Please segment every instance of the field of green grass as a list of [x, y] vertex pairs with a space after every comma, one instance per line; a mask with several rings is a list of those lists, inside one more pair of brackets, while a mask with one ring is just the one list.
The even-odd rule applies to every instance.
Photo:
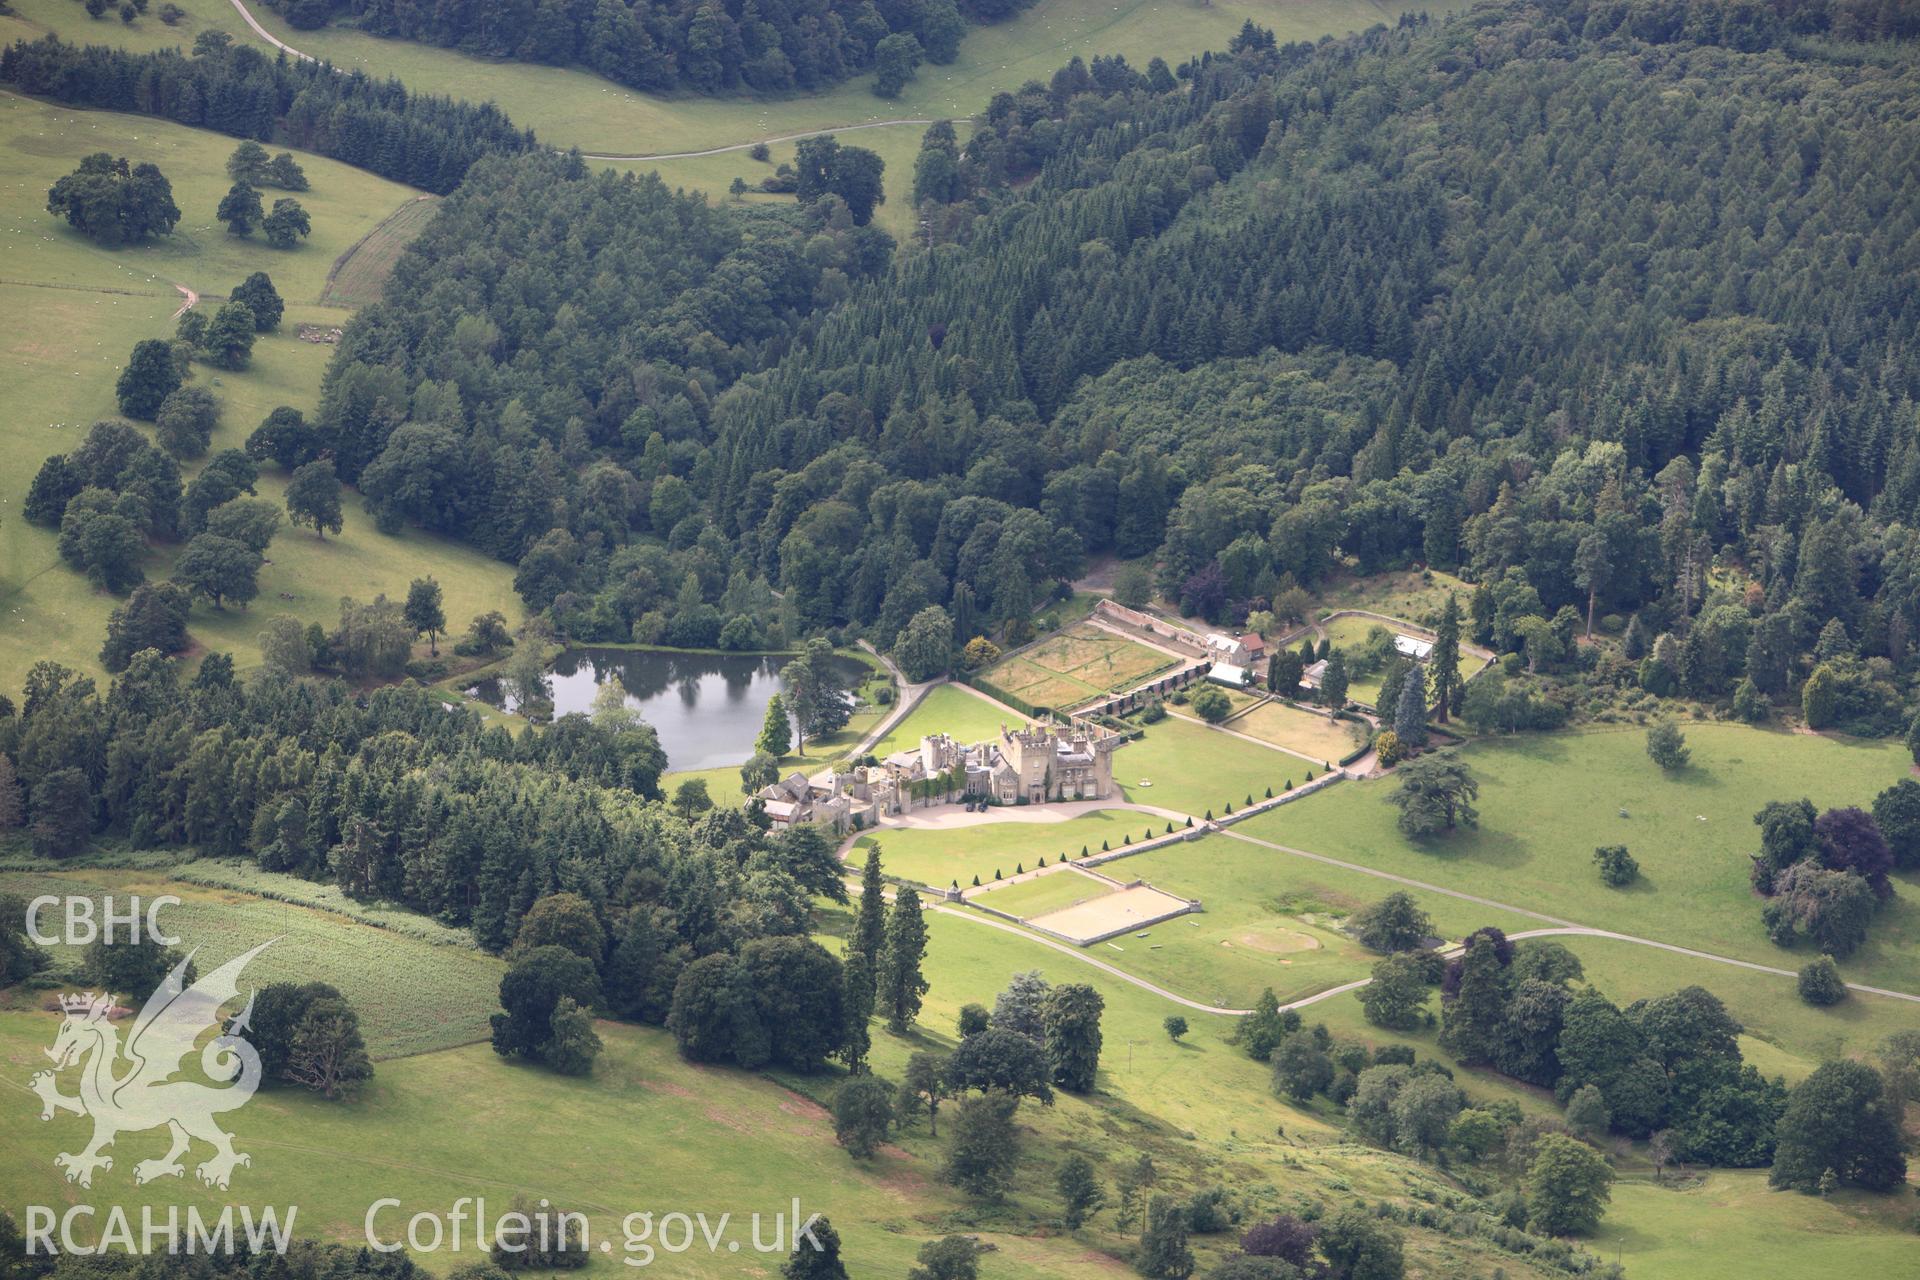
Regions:
[[[857, 1274], [902, 1274], [921, 1240], [952, 1230], [976, 1231], [995, 1247], [992, 1263], [1010, 1274], [1074, 1278], [1112, 1275], [1112, 1261], [1088, 1246], [1122, 1247], [1107, 1218], [1076, 1239], [1050, 1226], [1053, 1166], [1068, 1148], [1093, 1153], [1107, 1181], [1138, 1153], [1151, 1152], [1168, 1191], [1227, 1181], [1250, 1212], [1270, 1212], [1335, 1180], [1356, 1196], [1398, 1196], [1432, 1177], [1401, 1158], [1346, 1148], [1322, 1121], [1290, 1112], [1268, 1094], [1265, 1069], [1223, 1042], [1227, 1021], [1195, 1014], [1193, 1034], [1176, 1045], [1160, 1029], [1166, 1002], [1017, 937], [936, 911], [928, 919], [935, 978], [918, 1031], [903, 1037], [876, 1031], [875, 1071], [895, 1079], [911, 1050], [952, 1047], [949, 1029], [962, 1002], [991, 999], [1011, 971], [1041, 967], [1053, 981], [1089, 981], [1107, 1002], [1100, 1093], [1021, 1110], [1032, 1157], [1022, 1162], [1011, 1209], [981, 1214], [936, 1176], [944, 1145], [918, 1127], [862, 1166], [837, 1149], [821, 1100], [830, 1095], [836, 1076], [784, 1081], [683, 1063], [664, 1031], [601, 1023], [606, 1048], [590, 1078], [574, 1080], [501, 1060], [480, 1044], [379, 1063], [376, 1080], [358, 1102], [329, 1104], [297, 1091], [268, 1091], [225, 1119], [253, 1164], [236, 1172], [232, 1193], [248, 1203], [298, 1205], [300, 1233], [356, 1242], [370, 1201], [397, 1196], [405, 1208], [441, 1211], [461, 1195], [486, 1195], [497, 1213], [517, 1193], [589, 1214], [592, 1236], [621, 1245], [620, 1218], [631, 1211], [704, 1210], [710, 1218], [786, 1208], [793, 1196], [831, 1216]], [[7, 1203], [58, 1203], [66, 1193], [51, 1156], [80, 1142], [84, 1123], [69, 1116], [44, 1125], [24, 1084], [58, 1023], [56, 1015], [15, 1006], [0, 1016], [0, 1144], [17, 1157], [0, 1164], [0, 1194]], [[101, 1172], [94, 1191], [122, 1204], [192, 1205], [211, 1215], [226, 1198], [189, 1181], [133, 1186], [129, 1165], [161, 1136], [128, 1132], [115, 1147], [116, 1169]], [[1410, 1238], [1414, 1261], [1445, 1275], [1486, 1256], [1433, 1232]], [[671, 1261], [671, 1275], [740, 1275], [739, 1258], [698, 1250]], [[353, 962], [336, 946], [311, 955], [304, 975], [346, 984]], [[443, 1251], [420, 1259], [441, 1274], [466, 1258]], [[618, 1254], [591, 1260], [588, 1275], [618, 1275]], [[1197, 1239], [1203, 1257], [1220, 1253], [1231, 1236]], [[848, 925], [846, 912], [833, 913], [828, 944]], [[322, 916], [338, 941], [354, 926]], [[416, 1016], [434, 1013], [433, 1001], [413, 1000]], [[1273, 1137], [1272, 1121], [1283, 1117], [1290, 1137]]]
[[[366, 172], [307, 153], [295, 154], [311, 183], [311, 190], [293, 194], [311, 216], [313, 234], [292, 250], [273, 250], [259, 233], [247, 238], [232, 237], [213, 215], [231, 183], [224, 166], [237, 140], [141, 116], [67, 108], [0, 92], [0, 154], [5, 154], [5, 186], [0, 188], [0, 231], [14, 248], [4, 274], [11, 281], [135, 289], [169, 295], [177, 282], [215, 300], [255, 270], [265, 270], [288, 303], [318, 303], [335, 259], [419, 193]], [[46, 191], [86, 154], [102, 150], [157, 164], [168, 178], [182, 216], [173, 234], [142, 245], [106, 251], [45, 210]], [[286, 193], [264, 190], [266, 204]]]
[[386, 281], [402, 251], [423, 231], [437, 211], [438, 201], [428, 196], [419, 196], [395, 211], [337, 258], [330, 268], [320, 302], [328, 305], [358, 308], [380, 300]]
[[[1391, 777], [1341, 786], [1253, 819], [1236, 830], [1572, 920], [1793, 969], [1809, 957], [1770, 944], [1748, 881], [1748, 854], [1757, 844], [1751, 815], [1768, 800], [1808, 797], [1818, 806], [1868, 805], [1877, 792], [1909, 773], [1911, 762], [1899, 743], [1854, 741], [1725, 725], [1692, 725], [1685, 730], [1693, 761], [1683, 772], [1667, 776], [1646, 757], [1642, 731], [1531, 736], [1478, 744], [1463, 751], [1480, 782], [1480, 826], [1418, 846], [1396, 830]], [[1900, 894], [1877, 915], [1868, 944], [1842, 967], [1851, 980], [1920, 991], [1920, 907], [1911, 876]], [[1641, 881], [1623, 891], [1604, 887], [1590, 863], [1595, 845], [1625, 844], [1641, 865]]]
[[[28, 486], [44, 457], [75, 447], [93, 422], [116, 414], [113, 384], [129, 351], [140, 339], [170, 335], [181, 297], [172, 285], [177, 280], [210, 297], [202, 308], [254, 270], [266, 270], [289, 303], [280, 332], [260, 337], [249, 370], [234, 374], [196, 365], [195, 376], [224, 402], [212, 448], [238, 447], [274, 406], [290, 404], [312, 414], [331, 347], [297, 339], [299, 324], [339, 325], [349, 312], [315, 305], [334, 257], [416, 193], [314, 155], [299, 157], [315, 189], [300, 196], [314, 217], [315, 236], [300, 249], [284, 253], [203, 225], [228, 184], [223, 167], [234, 140], [141, 117], [67, 110], [0, 93], [0, 145], [11, 158], [0, 194], [0, 234], [17, 249], [0, 275], [0, 352], [6, 366], [10, 420], [0, 484], [0, 618], [21, 642], [0, 647], [0, 689], [17, 690], [31, 662], [51, 654], [73, 667], [98, 673], [96, 656], [115, 600], [59, 561], [54, 531], [27, 524], [18, 514]], [[456, 628], [477, 612], [498, 608], [517, 622], [520, 605], [511, 588], [512, 568], [465, 547], [415, 531], [395, 537], [380, 535], [349, 496], [344, 536], [324, 540], [283, 525], [259, 577], [260, 595], [247, 610], [197, 606], [189, 628], [203, 647], [231, 651], [243, 669], [260, 663], [254, 637], [265, 620], [280, 613], [332, 625], [341, 594], [402, 596], [410, 579], [430, 573], [443, 584], [446, 614]], [[98, 247], [44, 210], [45, 190], [89, 151], [108, 147], [135, 160], [153, 159], [167, 172], [184, 215], [180, 230], [155, 245], [114, 251]], [[270, 469], [259, 482], [259, 496], [279, 501], [286, 477]], [[155, 549], [146, 566], [149, 577], [164, 577], [176, 548]]]
[[1144, 736], [1126, 744], [1114, 755], [1114, 776], [1130, 801], [1201, 815], [1210, 809], [1221, 815], [1229, 802], [1239, 809], [1248, 795], [1261, 800], [1269, 787], [1278, 795], [1288, 780], [1303, 784], [1309, 769], [1317, 775], [1324, 769], [1279, 751], [1269, 750], [1190, 720], [1171, 717], [1146, 727]]
[[1310, 761], [1337, 762], [1364, 741], [1364, 727], [1348, 721], [1337, 720], [1276, 701], [1269, 701], [1232, 720], [1224, 727], [1262, 740], [1302, 755]]
[[[307, 980], [323, 971], [359, 1012], [370, 1051], [377, 1059], [422, 1053], [486, 1039], [502, 964], [475, 948], [469, 937], [446, 931], [446, 945], [436, 945], [411, 932], [375, 927], [333, 912], [244, 891], [191, 883], [159, 869], [149, 871], [58, 867], [48, 870], [0, 870], [0, 891], [29, 898], [42, 894], [102, 898], [111, 895], [122, 908], [129, 897], [178, 896], [182, 905], [161, 911], [160, 924], [189, 950], [197, 948], [196, 962], [201, 973], [262, 942], [277, 939], [246, 971], [247, 984]], [[49, 947], [56, 964], [79, 965], [81, 947]], [[43, 917], [42, 929], [57, 930], [56, 921]]]
[[1077, 860], [1083, 848], [1097, 854], [1104, 842], [1118, 850], [1127, 836], [1142, 842], [1148, 830], [1162, 835], [1166, 819], [1127, 810], [1101, 810], [1059, 822], [993, 822], [944, 830], [883, 828], [858, 837], [849, 860], [853, 867], [864, 865], [865, 849], [879, 843], [886, 873], [938, 888], [956, 881], [965, 888], [976, 875], [983, 884], [991, 882], [997, 870], [1002, 876], [1014, 876], [1019, 865], [1032, 870], [1043, 856], [1051, 864], [1065, 855]]
[[[875, 98], [866, 75], [822, 93], [787, 99], [660, 97], [634, 91], [583, 71], [482, 59], [409, 41], [380, 39], [349, 27], [296, 31], [262, 3], [248, 4], [258, 23], [293, 48], [375, 76], [398, 76], [412, 91], [494, 101], [547, 144], [578, 148], [624, 168], [657, 168], [668, 181], [722, 199], [736, 173], [752, 182], [766, 170], [742, 152], [642, 162], [631, 157], [703, 151], [848, 125], [969, 117], [983, 110], [994, 93], [1049, 76], [1074, 55], [1123, 54], [1139, 68], [1157, 54], [1171, 65], [1226, 44], [1248, 18], [1275, 31], [1280, 40], [1310, 40], [1388, 22], [1424, 7], [1409, 0], [1301, 0], [1285, 5], [1234, 0], [1203, 4], [1195, 0], [1043, 0], [1010, 22], [970, 29], [954, 65], [926, 65], [896, 100]], [[199, 31], [217, 30], [266, 49], [226, 0], [178, 0], [187, 17], [171, 28], [149, 15], [126, 27], [114, 16], [95, 22], [73, 0], [15, 0], [15, 17], [0, 19], [0, 37], [32, 39], [51, 30], [70, 41], [143, 49], [192, 44]], [[910, 203], [912, 167], [925, 124], [907, 123], [860, 130], [846, 140], [881, 154], [887, 165], [880, 222], [899, 238], [916, 231]]]
[[[1366, 975], [1377, 958], [1340, 931], [1343, 918], [1390, 891], [1384, 883], [1219, 835], [1165, 846], [1107, 865], [1106, 872], [1125, 879], [1142, 878], [1166, 892], [1201, 900], [1205, 909], [1155, 930], [1150, 946], [1123, 939], [1121, 953], [1102, 947], [1099, 958], [1185, 996], [1223, 1007], [1250, 1008], [1262, 989], [1270, 986], [1283, 1001], [1300, 998]], [[1485, 924], [1511, 929], [1526, 927], [1525, 919], [1493, 913], [1438, 895], [1417, 895], [1443, 935], [1455, 939]]]

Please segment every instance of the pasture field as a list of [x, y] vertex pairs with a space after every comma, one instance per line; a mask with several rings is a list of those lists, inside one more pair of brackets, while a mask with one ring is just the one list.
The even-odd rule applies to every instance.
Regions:
[[983, 891], [973, 893], [970, 901], [1028, 919], [1114, 893], [1115, 886], [1099, 878], [1068, 869], [1057, 871], [1051, 871], [1017, 883], [986, 886]]
[[[900, 1038], [876, 1030], [875, 1071], [896, 1078], [909, 1051], [952, 1046], [948, 1029], [962, 1002], [989, 999], [1016, 969], [1043, 966], [1053, 981], [1090, 981], [1105, 999], [1107, 1045], [1100, 1094], [1020, 1111], [1035, 1159], [1024, 1160], [1010, 1209], [981, 1216], [936, 1176], [943, 1147], [918, 1126], [864, 1165], [837, 1149], [821, 1099], [831, 1094], [836, 1074], [788, 1081], [684, 1063], [663, 1031], [601, 1023], [606, 1050], [588, 1079], [571, 1079], [500, 1059], [482, 1044], [381, 1063], [374, 1083], [355, 1104], [329, 1104], [287, 1089], [265, 1092], [228, 1118], [239, 1148], [255, 1158], [235, 1176], [235, 1191], [263, 1203], [298, 1204], [300, 1233], [356, 1242], [370, 1200], [397, 1196], [409, 1212], [484, 1193], [500, 1209], [515, 1194], [588, 1213], [593, 1236], [620, 1244], [620, 1218], [631, 1211], [700, 1207], [710, 1216], [773, 1213], [799, 1194], [807, 1210], [828, 1211], [861, 1273], [902, 1274], [922, 1239], [951, 1230], [977, 1231], [996, 1247], [995, 1261], [1011, 1274], [1090, 1279], [1111, 1274], [1111, 1262], [1086, 1247], [1123, 1243], [1103, 1222], [1079, 1240], [1051, 1225], [1053, 1158], [1068, 1147], [1095, 1152], [1107, 1179], [1142, 1152], [1152, 1152], [1165, 1186], [1184, 1190], [1228, 1180], [1251, 1207], [1269, 1211], [1337, 1176], [1359, 1195], [1398, 1196], [1430, 1176], [1398, 1157], [1321, 1143], [1336, 1135], [1310, 1116], [1290, 1117], [1286, 1144], [1257, 1122], [1223, 1154], [1202, 1153], [1183, 1133], [1228, 1139], [1256, 1113], [1288, 1115], [1267, 1093], [1265, 1068], [1220, 1041], [1227, 1022], [1196, 1014], [1194, 1034], [1177, 1046], [1159, 1029], [1166, 1002], [1018, 937], [937, 912], [927, 919], [937, 978], [918, 1031]], [[54, 1203], [64, 1185], [51, 1157], [77, 1142], [83, 1123], [70, 1117], [45, 1125], [21, 1083], [54, 1033], [55, 1015], [15, 1009], [0, 1019], [0, 1143], [24, 1156], [0, 1167], [0, 1193], [10, 1202]], [[128, 1133], [115, 1150], [124, 1158], [95, 1185], [121, 1204], [189, 1204], [211, 1214], [226, 1197], [190, 1182], [134, 1187], [125, 1166], [160, 1136]], [[1414, 1233], [1409, 1252], [1440, 1274], [1452, 1274], [1472, 1252], [1436, 1233]], [[697, 1250], [673, 1259], [673, 1275], [736, 1276], [740, 1260]], [[440, 1274], [471, 1257], [443, 1250], [420, 1260]], [[588, 1275], [622, 1275], [617, 1256], [591, 1260]], [[311, 975], [335, 980], [335, 952], [317, 959]], [[1230, 1235], [1195, 1241], [1204, 1256], [1227, 1248]]]
[[[1158, 54], [1172, 66], [1206, 51], [1222, 49], [1248, 18], [1273, 30], [1282, 42], [1360, 30], [1424, 8], [1410, 0], [1298, 0], [1283, 7], [1260, 0], [1121, 0], [1044, 0], [1008, 22], [969, 29], [955, 64], [924, 67], [896, 100], [881, 100], [870, 92], [871, 76], [863, 76], [818, 94], [779, 99], [651, 96], [583, 71], [483, 59], [415, 42], [377, 38], [346, 25], [301, 32], [263, 4], [247, 0], [259, 25], [295, 49], [377, 77], [396, 76], [413, 92], [495, 102], [548, 145], [582, 148], [592, 160], [638, 170], [657, 168], [669, 183], [702, 191], [718, 202], [736, 173], [753, 183], [766, 169], [745, 156], [745, 144], [851, 125], [879, 125], [854, 132], [845, 140], [883, 155], [887, 199], [877, 219], [898, 238], [918, 230], [911, 204], [912, 164], [928, 119], [963, 119], [982, 111], [993, 94], [1037, 79], [1043, 83], [1074, 55], [1123, 54], [1138, 68]], [[147, 14], [128, 27], [111, 14], [97, 22], [71, 0], [15, 0], [13, 18], [0, 18], [0, 37], [32, 39], [51, 31], [68, 40], [143, 50], [190, 45], [202, 30], [227, 31], [236, 41], [269, 50], [226, 0], [178, 0], [186, 15], [174, 28]], [[637, 158], [737, 147], [741, 150], [657, 160]]]
[[1308, 761], [1337, 762], [1364, 742], [1363, 727], [1348, 721], [1337, 720], [1276, 701], [1268, 701], [1231, 720], [1223, 727], [1257, 738], [1306, 757]]
[[[1870, 804], [1875, 794], [1908, 773], [1912, 764], [1900, 743], [1857, 741], [1723, 725], [1686, 726], [1693, 762], [1678, 774], [1666, 775], [1647, 758], [1640, 730], [1521, 737], [1477, 744], [1462, 751], [1480, 783], [1480, 826], [1416, 846], [1399, 834], [1389, 799], [1393, 777], [1346, 784], [1247, 821], [1237, 831], [1510, 903], [1584, 924], [1611, 928], [1785, 968], [1798, 968], [1809, 955], [1777, 948], [1767, 939], [1748, 879], [1748, 854], [1758, 843], [1752, 816], [1767, 800], [1809, 797], [1817, 807]], [[1851, 980], [1920, 991], [1920, 906], [1910, 875], [1898, 896], [1877, 914], [1867, 944], [1841, 967]], [[1640, 864], [1641, 880], [1622, 891], [1604, 887], [1591, 865], [1595, 845], [1625, 844]]]
[[[273, 407], [287, 403], [312, 414], [331, 347], [293, 337], [301, 323], [339, 325], [348, 312], [315, 306], [331, 259], [413, 195], [408, 189], [310, 154], [299, 156], [314, 189], [300, 195], [316, 224], [312, 239], [290, 253], [200, 227], [228, 185], [223, 166], [235, 140], [142, 117], [68, 110], [0, 93], [0, 144], [12, 158], [0, 202], [0, 347], [8, 372], [9, 431], [0, 452], [0, 619], [21, 643], [0, 646], [0, 688], [17, 689], [32, 661], [49, 654], [95, 675], [108, 615], [118, 602], [59, 561], [56, 533], [21, 520], [19, 507], [42, 460], [79, 444], [91, 422], [116, 415], [113, 382], [136, 341], [170, 334], [181, 299], [174, 280], [201, 291], [204, 308], [254, 270], [266, 270], [289, 303], [280, 332], [259, 338], [249, 370], [236, 374], [196, 365], [194, 376], [224, 402], [211, 449], [237, 447]], [[517, 623], [520, 611], [508, 567], [462, 546], [412, 530], [397, 537], [380, 536], [349, 495], [344, 535], [323, 541], [284, 525], [267, 555], [252, 608], [219, 610], [197, 605], [189, 627], [202, 646], [231, 651], [242, 669], [258, 665], [257, 628], [277, 612], [332, 625], [341, 594], [402, 596], [410, 579], [430, 573], [442, 583], [449, 622], [461, 629], [473, 614], [498, 607]], [[111, 251], [96, 246], [44, 210], [45, 190], [89, 151], [109, 148], [134, 160], [153, 159], [166, 171], [184, 215], [180, 231], [154, 245]], [[259, 496], [280, 500], [286, 477], [270, 468], [259, 481]], [[153, 550], [147, 576], [164, 577], [178, 546]]]
[[1249, 795], [1258, 802], [1269, 787], [1278, 796], [1289, 779], [1302, 784], [1309, 769], [1317, 776], [1325, 769], [1280, 751], [1270, 750], [1191, 720], [1171, 716], [1145, 728], [1144, 735], [1122, 746], [1114, 756], [1114, 775], [1129, 801], [1201, 815], [1210, 809], [1220, 815], [1228, 803], [1240, 809]]
[[[1198, 841], [1160, 847], [1106, 866], [1107, 874], [1144, 879], [1167, 892], [1203, 901], [1204, 911], [1161, 926], [1147, 943], [1117, 938], [1119, 952], [1102, 945], [1098, 958], [1190, 998], [1229, 1008], [1250, 1008], [1263, 988], [1270, 987], [1286, 1002], [1365, 976], [1378, 957], [1344, 934], [1344, 918], [1396, 887], [1360, 874], [1282, 854], [1226, 836], [1210, 835]], [[1434, 894], [1415, 894], [1443, 936], [1456, 939], [1485, 924], [1517, 931], [1530, 922]]]
[[386, 281], [402, 251], [422, 232], [437, 210], [438, 200], [424, 194], [401, 206], [337, 258], [329, 270], [321, 301], [328, 305], [358, 308], [380, 300]]
[[[161, 870], [125, 870], [58, 866], [46, 870], [0, 870], [0, 891], [28, 897], [47, 894], [124, 899], [172, 894], [183, 900], [180, 906], [162, 910], [160, 924], [193, 951], [201, 973], [264, 941], [278, 939], [247, 969], [247, 982], [305, 981], [323, 973], [358, 1010], [370, 1052], [378, 1059], [417, 1054], [487, 1039], [502, 963], [474, 948], [470, 937], [446, 931], [449, 943], [438, 946], [410, 932], [376, 927], [329, 911], [236, 889], [191, 883]], [[79, 964], [81, 948], [59, 945], [49, 948], [57, 964]], [[58, 928], [50, 919], [42, 928]]]
[[[312, 185], [309, 191], [291, 193], [262, 189], [263, 204], [290, 193], [310, 214], [313, 234], [292, 250], [273, 250], [258, 231], [248, 238], [233, 237], [213, 215], [231, 183], [224, 166], [239, 140], [143, 116], [72, 109], [0, 91], [0, 152], [6, 156], [4, 186], [0, 188], [0, 240], [8, 249], [3, 277], [35, 283], [127, 288], [170, 295], [176, 282], [214, 300], [255, 271], [266, 271], [289, 304], [319, 302], [333, 261], [417, 194], [409, 188], [310, 153], [294, 153]], [[172, 234], [142, 245], [105, 250], [45, 210], [46, 191], [88, 154], [97, 150], [157, 164], [170, 182], [182, 218]], [[59, 0], [83, 18], [83, 9]]]
[[997, 737], [1003, 724], [1011, 729], [1022, 727], [1028, 722], [1018, 712], [957, 684], [941, 684], [928, 691], [921, 701], [876, 744], [872, 753], [881, 758], [902, 750], [917, 749], [920, 738], [945, 732], [961, 744], [971, 744]]
[[[1120, 849], [1126, 836], [1141, 841], [1149, 828], [1160, 836], [1168, 820], [1154, 815], [1125, 810], [1099, 810], [1063, 821], [1043, 822], [1008, 820], [944, 829], [883, 827], [858, 836], [848, 862], [855, 869], [865, 864], [865, 850], [877, 843], [881, 847], [883, 868], [889, 874], [938, 888], [955, 881], [967, 888], [976, 874], [983, 885], [991, 883], [997, 870], [1004, 877], [1016, 874], [1016, 865], [1032, 870], [1044, 856], [1050, 865], [1063, 856], [1079, 859], [1082, 848], [1097, 854], [1103, 842]], [[1019, 813], [1019, 808], [997, 812]]]
[[1057, 633], [981, 672], [982, 679], [1034, 706], [1062, 709], [1106, 693], [1127, 689], [1176, 662], [1166, 654], [1084, 622]]
[[1631, 1277], [1739, 1280], [1765, 1275], [1795, 1274], [1840, 1280], [1855, 1276], [1895, 1276], [1913, 1267], [1912, 1198], [1844, 1190], [1826, 1198], [1770, 1191], [1765, 1170], [1717, 1170], [1700, 1179], [1659, 1186], [1646, 1176], [1622, 1179], [1613, 1189], [1611, 1206], [1590, 1246], [1607, 1257], [1619, 1256]]

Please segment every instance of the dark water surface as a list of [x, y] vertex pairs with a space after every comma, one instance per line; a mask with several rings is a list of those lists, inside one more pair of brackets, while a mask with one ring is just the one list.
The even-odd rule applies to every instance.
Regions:
[[[616, 679], [625, 690], [626, 700], [658, 733], [672, 770], [715, 768], [743, 763], [751, 754], [769, 701], [782, 687], [778, 672], [791, 656], [755, 654], [692, 654], [585, 647], [565, 650], [551, 667], [550, 685], [555, 716], [590, 712], [599, 685]], [[493, 705], [512, 711], [515, 700], [491, 677], [472, 686], [469, 693]], [[834, 659], [843, 680], [853, 688], [868, 670], [854, 658]]]

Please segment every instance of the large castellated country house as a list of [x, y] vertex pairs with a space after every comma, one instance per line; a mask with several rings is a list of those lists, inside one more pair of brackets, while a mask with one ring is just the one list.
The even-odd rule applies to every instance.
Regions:
[[917, 749], [897, 752], [874, 765], [824, 771], [809, 777], [796, 773], [758, 792], [776, 831], [796, 823], [818, 823], [839, 832], [875, 826], [883, 817], [967, 798], [1009, 805], [1057, 800], [1108, 799], [1117, 793], [1113, 775], [1113, 753], [1127, 741], [1121, 734], [1086, 721], [1075, 721], [1066, 727], [1039, 725], [1015, 730], [1003, 726], [997, 738], [966, 746], [942, 733], [923, 738]]

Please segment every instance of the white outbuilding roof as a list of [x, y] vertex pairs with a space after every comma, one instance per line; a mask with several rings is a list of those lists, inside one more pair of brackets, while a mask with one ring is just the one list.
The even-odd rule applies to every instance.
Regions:
[[1431, 653], [1433, 646], [1432, 642], [1403, 634], [1394, 637], [1394, 648], [1400, 654], [1423, 662]]

